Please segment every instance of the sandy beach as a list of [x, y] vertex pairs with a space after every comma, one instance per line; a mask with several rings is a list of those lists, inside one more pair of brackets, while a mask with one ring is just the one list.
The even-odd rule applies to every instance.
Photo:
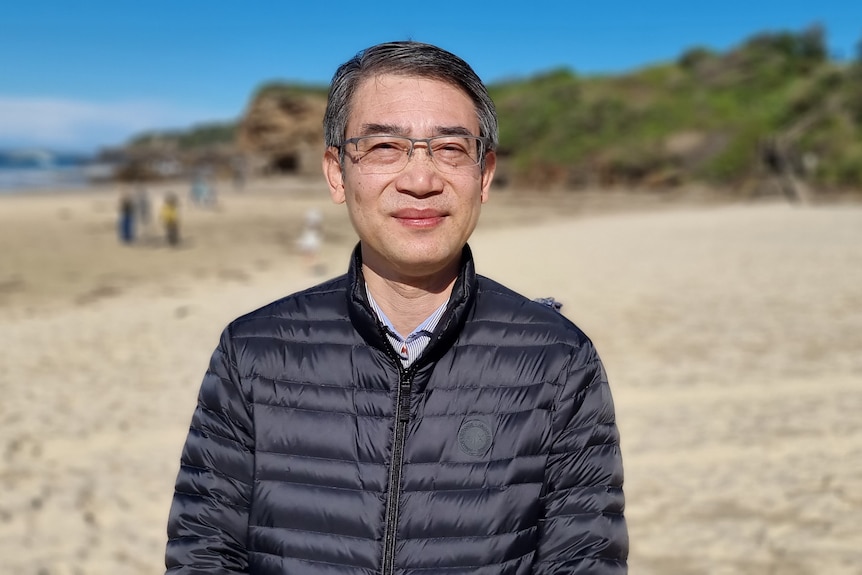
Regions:
[[[667, 195], [588, 192], [529, 194], [495, 189], [471, 242], [479, 271], [532, 298], [551, 296], [564, 303], [562, 311], [592, 338], [605, 362], [615, 399], [623, 447], [633, 575], [862, 575], [862, 202], [794, 207], [777, 198], [748, 202], [718, 201], [695, 193]], [[241, 193], [223, 185], [215, 208], [191, 206], [182, 184], [149, 186], [155, 209], [169, 189], [181, 194], [182, 245], [167, 247], [156, 221], [135, 245], [120, 245], [115, 231], [119, 188], [0, 196], [0, 573], [22, 575], [155, 575], [163, 572], [165, 528], [179, 456], [204, 370], [222, 327], [239, 314], [344, 271], [355, 239], [343, 207], [330, 204], [324, 184], [318, 179], [254, 180]], [[310, 269], [295, 248], [306, 211], [314, 206], [323, 213], [322, 274]]]

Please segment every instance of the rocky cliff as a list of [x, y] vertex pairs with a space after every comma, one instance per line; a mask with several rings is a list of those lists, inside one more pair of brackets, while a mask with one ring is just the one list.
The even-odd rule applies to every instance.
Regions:
[[252, 100], [246, 112], [238, 123], [236, 139], [238, 150], [245, 156], [253, 158], [254, 168], [266, 172], [290, 172], [304, 174], [319, 173], [320, 161], [324, 143], [322, 121], [326, 105], [325, 94], [318, 91], [298, 89], [294, 87], [270, 85], [260, 90]]

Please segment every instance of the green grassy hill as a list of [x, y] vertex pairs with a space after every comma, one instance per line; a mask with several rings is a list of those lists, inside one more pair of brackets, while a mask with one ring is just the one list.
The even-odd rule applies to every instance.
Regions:
[[725, 55], [702, 49], [688, 50], [676, 62], [653, 66], [621, 76], [581, 77], [569, 70], [558, 70], [538, 77], [491, 87], [501, 123], [501, 152], [510, 160], [512, 177], [523, 181], [574, 186], [593, 184], [671, 185], [693, 180], [740, 185], [769, 171], [765, 158], [771, 149], [799, 176], [826, 187], [862, 187], [862, 63], [838, 64], [828, 59], [821, 30], [811, 29], [798, 34], [783, 33], [758, 35]]
[[[742, 191], [775, 172], [791, 173], [819, 189], [862, 189], [862, 55], [851, 63], [840, 63], [828, 58], [823, 31], [816, 27], [801, 31], [759, 34], [724, 54], [696, 47], [685, 52], [674, 62], [662, 63], [621, 75], [581, 76], [568, 68], [488, 86], [498, 108], [501, 133], [501, 179], [531, 187], [557, 186], [570, 188], [598, 186], [672, 187], [690, 182], [704, 182]], [[184, 132], [142, 134], [131, 147], [169, 140], [180, 150], [228, 144], [236, 140], [237, 124], [229, 123], [197, 127]], [[255, 102], [266, 96], [289, 98], [299, 93], [325, 99], [327, 88], [272, 83], [261, 86], [249, 101]]]

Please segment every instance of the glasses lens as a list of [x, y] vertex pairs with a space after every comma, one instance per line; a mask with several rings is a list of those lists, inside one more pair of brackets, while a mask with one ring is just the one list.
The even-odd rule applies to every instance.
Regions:
[[451, 173], [475, 166], [479, 163], [481, 156], [481, 139], [473, 136], [440, 136], [427, 139], [413, 140], [406, 137], [382, 135], [361, 137], [351, 141], [355, 156], [354, 160], [359, 166], [362, 173], [375, 174], [386, 174], [399, 172], [406, 167], [411, 155], [411, 147], [414, 142], [427, 145], [432, 161], [439, 170]]
[[408, 138], [393, 136], [369, 136], [360, 138], [355, 141], [355, 149], [358, 156], [358, 162], [363, 172], [372, 173], [392, 173], [400, 171], [407, 163], [412, 142]]
[[438, 168], [444, 171], [452, 171], [474, 166], [478, 164], [480, 155], [479, 147], [480, 143], [479, 138], [464, 136], [442, 136], [429, 139], [433, 159]]

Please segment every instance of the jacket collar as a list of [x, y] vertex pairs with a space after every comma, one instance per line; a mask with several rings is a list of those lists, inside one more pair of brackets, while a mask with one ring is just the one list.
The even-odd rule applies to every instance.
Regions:
[[[454, 343], [473, 305], [478, 285], [471, 249], [466, 244], [462, 251], [459, 274], [453, 286], [451, 294], [445, 310], [436, 328], [426, 349], [414, 365], [421, 364], [440, 356]], [[386, 339], [385, 332], [368, 302], [362, 270], [361, 245], [357, 244], [353, 251], [348, 271], [348, 308], [350, 319], [358, 333], [371, 345], [385, 351], [390, 345]]]

